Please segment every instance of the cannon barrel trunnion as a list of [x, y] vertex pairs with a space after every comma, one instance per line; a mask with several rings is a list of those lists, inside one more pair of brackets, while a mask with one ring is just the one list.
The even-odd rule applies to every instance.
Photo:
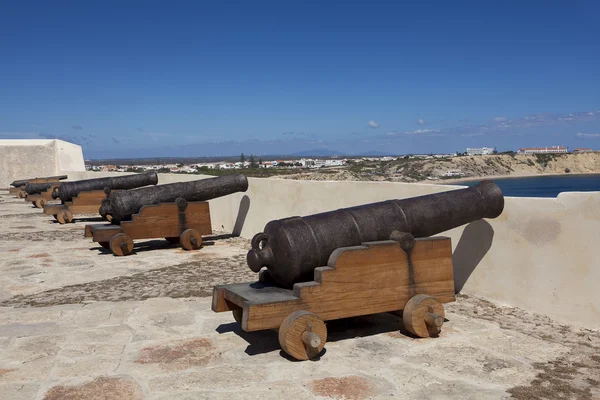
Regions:
[[502, 213], [504, 206], [504, 198], [500, 189], [493, 181], [483, 181], [476, 186], [467, 188], [399, 200], [391, 200], [348, 208], [302, 217], [292, 217], [269, 222], [262, 233], [255, 235], [252, 240], [252, 247], [247, 256], [247, 263], [252, 271], [258, 272], [265, 266], [271, 277], [282, 287], [292, 287], [294, 283], [312, 280], [315, 268], [326, 265], [331, 254], [338, 248], [358, 245], [364, 242], [372, 242], [390, 239], [393, 232], [401, 232], [410, 234], [416, 238], [428, 237], [460, 226], [482, 218], [495, 218]]
[[98, 178], [61, 183], [52, 195], [53, 199], [60, 198], [61, 202], [70, 201], [80, 193], [84, 191], [103, 190], [106, 188], [118, 190], [119, 189], [130, 189], [150, 185], [156, 185], [158, 182], [158, 175], [154, 172], [146, 173], [112, 177]]
[[110, 216], [112, 223], [116, 224], [122, 221], [130, 220], [132, 215], [138, 213], [143, 206], [174, 202], [177, 198], [181, 198], [189, 202], [204, 201], [224, 196], [238, 192], [245, 192], [248, 187], [248, 179], [242, 174], [234, 174], [220, 177], [203, 179], [189, 182], [181, 182], [159, 185], [153, 187], [141, 188], [111, 193], [103, 200], [100, 209], [100, 214]]

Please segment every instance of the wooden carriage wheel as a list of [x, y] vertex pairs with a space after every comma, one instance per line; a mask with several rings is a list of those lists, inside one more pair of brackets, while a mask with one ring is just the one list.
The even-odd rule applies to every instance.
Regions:
[[38, 208], [43, 208], [46, 204], [46, 200], [42, 198], [38, 198], [34, 203], [34, 205]]
[[202, 243], [202, 237], [197, 230], [193, 229], [186, 229], [180, 236], [180, 242], [182, 246], [185, 250], [196, 250], [200, 248]]
[[110, 248], [113, 253], [118, 256], [125, 256], [130, 255], [133, 251], [133, 242], [132, 238], [128, 235], [124, 233], [118, 233], [111, 238], [110, 243]]
[[24, 198], [26, 197], [26, 193], [25, 192], [21, 190], [21, 192], [20, 190], [17, 194], [18, 198]]
[[56, 218], [60, 224], [62, 224], [71, 223], [73, 220], [73, 216], [70, 210], [66, 209], [58, 212]]
[[315, 314], [305, 311], [300, 310], [292, 313], [285, 318], [280, 327], [279, 332], [279, 343], [283, 350], [288, 354], [298, 360], [308, 360], [317, 357], [323, 349], [327, 338], [327, 329], [324, 322]]
[[431, 296], [420, 294], [411, 298], [407, 303], [403, 312], [403, 320], [405, 328], [411, 333], [422, 338], [435, 337], [439, 335], [444, 320], [445, 314], [444, 308], [441, 302]]

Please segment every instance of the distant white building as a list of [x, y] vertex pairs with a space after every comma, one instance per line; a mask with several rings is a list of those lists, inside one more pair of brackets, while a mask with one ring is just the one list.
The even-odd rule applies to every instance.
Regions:
[[345, 164], [345, 160], [326, 160], [325, 163], [326, 166], [341, 166]]
[[479, 148], [467, 148], [466, 151], [467, 155], [471, 156], [480, 155], [488, 155], [493, 154], [494, 150], [493, 148], [483, 147]]
[[536, 148], [519, 148], [517, 152], [519, 154], [542, 154], [563, 153], [567, 153], [568, 151], [567, 147], [563, 146], [550, 146], [552, 147]]
[[315, 163], [316, 162], [312, 159], [301, 159], [299, 162], [301, 163], [303, 167], [307, 168], [314, 167]]

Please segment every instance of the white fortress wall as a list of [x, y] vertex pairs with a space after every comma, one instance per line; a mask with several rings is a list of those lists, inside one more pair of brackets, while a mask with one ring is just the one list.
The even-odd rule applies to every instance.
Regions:
[[[505, 197], [505, 208], [501, 216], [495, 219], [477, 221], [441, 234], [451, 237], [453, 243], [456, 290], [466, 294], [473, 294], [504, 304], [523, 308], [545, 314], [562, 321], [590, 328], [600, 329], [600, 260], [596, 254], [600, 243], [600, 192], [561, 193], [557, 198], [525, 198]], [[250, 185], [247, 192], [239, 193], [210, 201], [213, 228], [236, 232], [248, 238], [261, 231], [270, 220], [293, 216], [300, 216], [389, 199], [397, 199], [462, 188], [458, 186], [380, 182], [339, 182], [249, 178]], [[159, 174], [159, 184], [207, 178], [199, 175]], [[116, 173], [83, 172], [69, 174], [69, 178], [78, 179], [115, 175]]]
[[0, 140], [0, 188], [6, 188], [15, 180], [66, 174], [66, 171], [86, 171], [81, 146], [55, 139], [24, 139], [22, 140]]

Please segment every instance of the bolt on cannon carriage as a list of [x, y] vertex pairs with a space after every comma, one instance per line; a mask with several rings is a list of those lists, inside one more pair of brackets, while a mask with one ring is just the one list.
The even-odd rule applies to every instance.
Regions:
[[214, 286], [211, 310], [215, 312], [232, 311], [234, 318], [246, 332], [279, 328], [279, 343], [286, 353], [299, 360], [316, 358], [323, 350], [327, 337], [325, 321], [378, 313], [401, 311], [405, 329], [419, 338], [434, 337], [440, 334], [445, 315], [443, 304], [455, 300], [451, 239], [435, 235], [483, 218], [496, 218], [502, 213], [504, 206], [503, 193], [493, 181], [482, 181], [478, 186], [399, 200], [391, 200], [301, 217], [293, 217], [271, 221], [251, 241], [252, 248], [247, 255], [247, 264], [251, 270], [258, 273], [258, 282]]

